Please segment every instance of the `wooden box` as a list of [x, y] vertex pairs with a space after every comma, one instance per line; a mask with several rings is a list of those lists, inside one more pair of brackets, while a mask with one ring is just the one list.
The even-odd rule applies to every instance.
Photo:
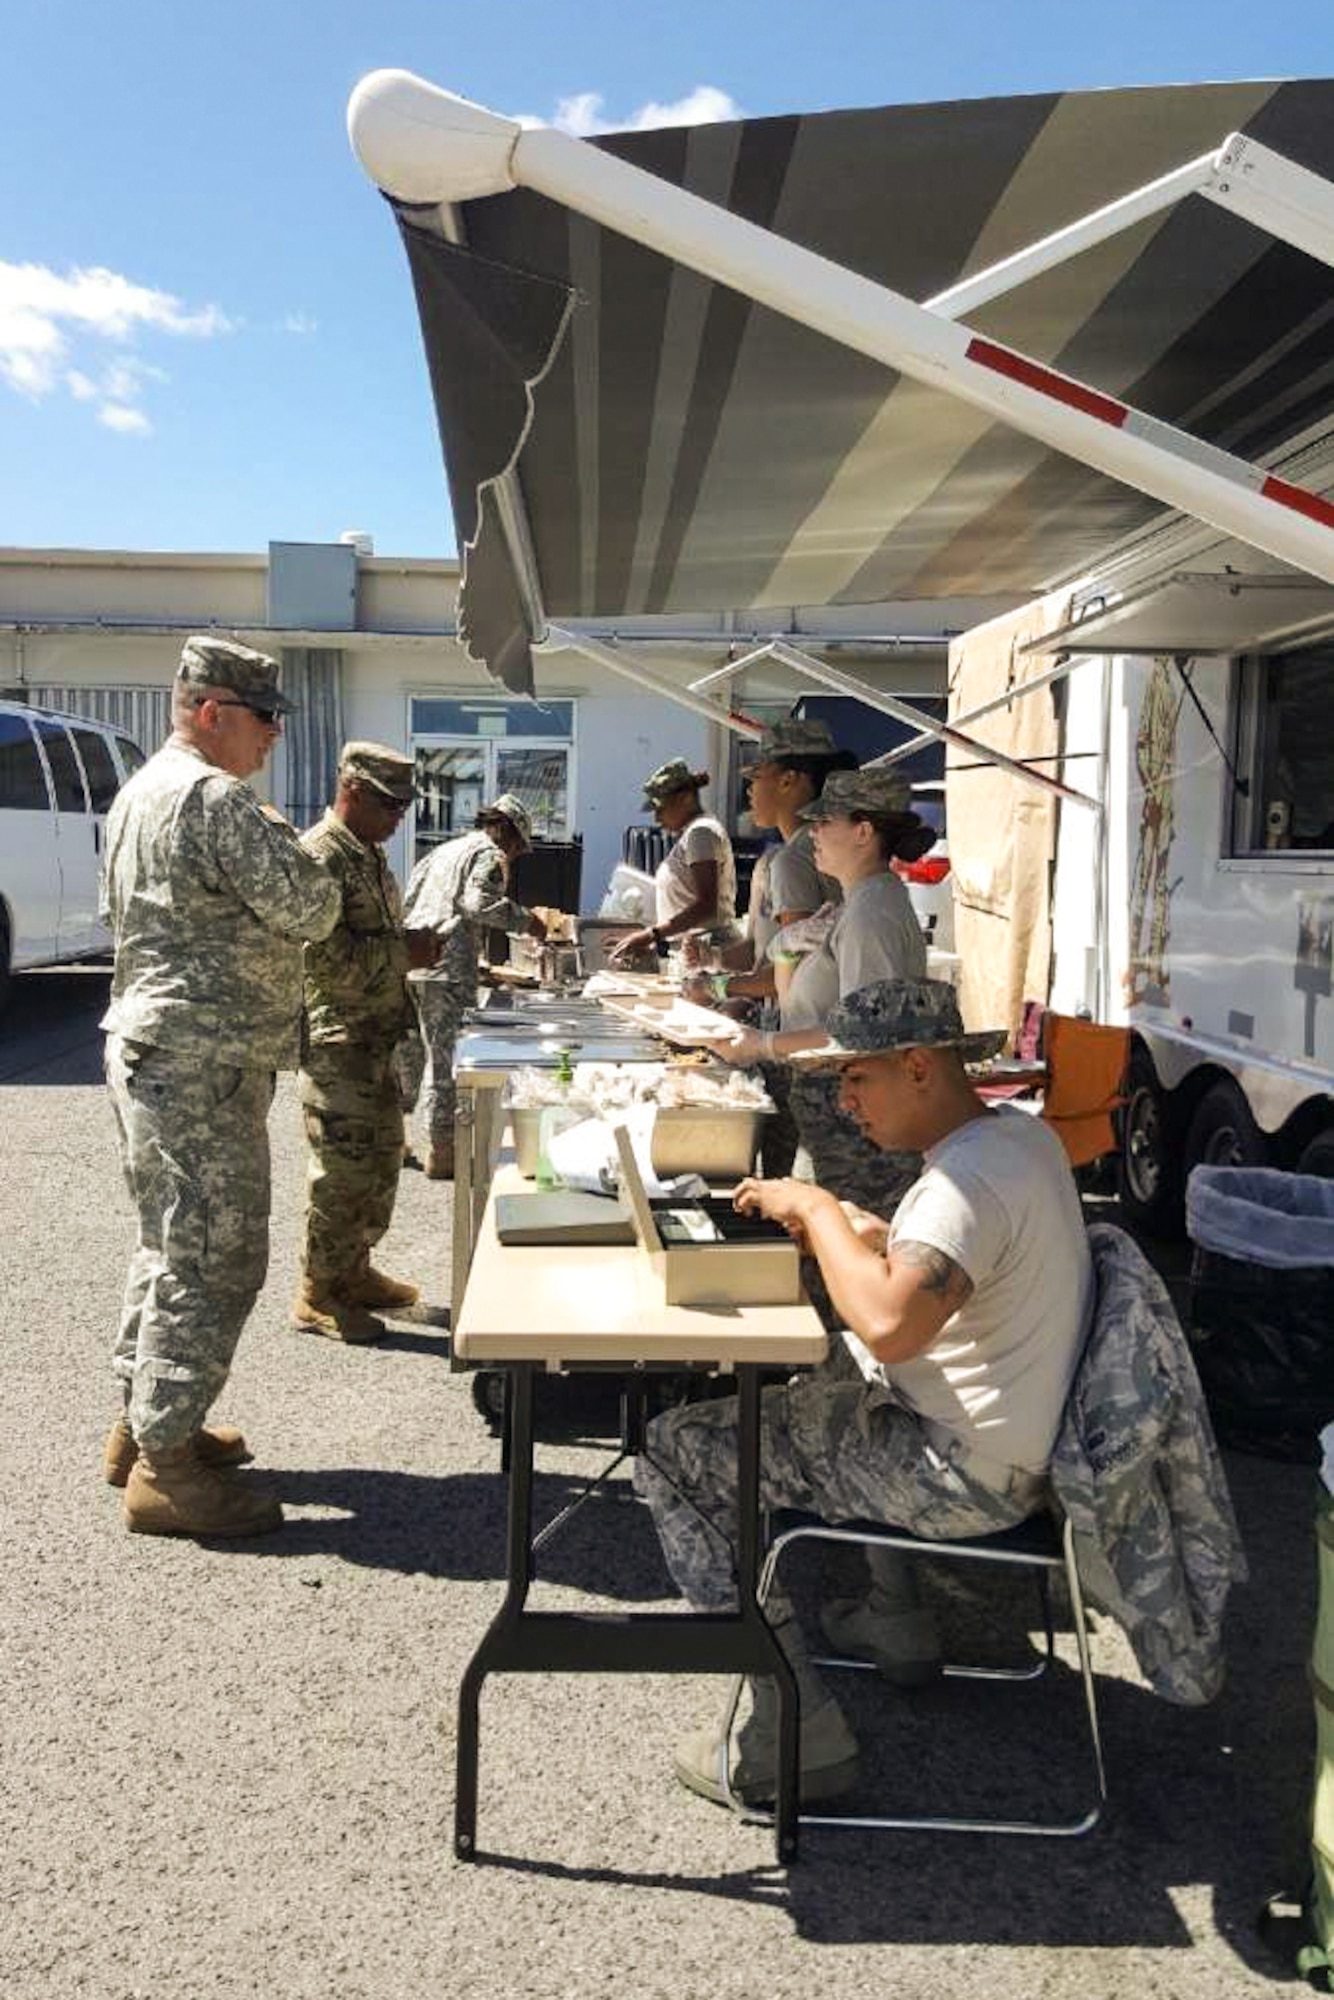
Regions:
[[[667, 1218], [656, 1215], [647, 1198], [627, 1130], [622, 1125], [615, 1132], [621, 1172], [621, 1190], [633, 1216], [639, 1244], [661, 1280], [665, 1304], [686, 1306], [791, 1305], [802, 1300], [799, 1253], [795, 1244], [776, 1224], [757, 1231], [753, 1224], [741, 1239], [692, 1240], [671, 1228]], [[703, 1214], [697, 1205], [681, 1203], [680, 1210]]]

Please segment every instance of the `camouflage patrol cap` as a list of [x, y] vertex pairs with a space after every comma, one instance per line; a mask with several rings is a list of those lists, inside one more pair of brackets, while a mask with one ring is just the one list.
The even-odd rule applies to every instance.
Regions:
[[911, 815], [911, 788], [908, 780], [895, 771], [881, 767], [868, 766], [852, 771], [834, 771], [827, 777], [820, 795], [799, 810], [798, 818], [810, 822], [849, 817], [857, 814], [881, 817], [905, 817]]
[[410, 804], [414, 794], [414, 766], [411, 760], [386, 745], [373, 742], [353, 741], [345, 744], [339, 759], [338, 776], [370, 787], [398, 804]]
[[838, 754], [838, 747], [827, 725], [816, 719], [785, 718], [766, 728], [756, 748], [757, 763], [764, 763], [793, 758], [816, 758], [833, 757]]
[[821, 1047], [792, 1055], [789, 1060], [804, 1066], [826, 1067], [865, 1057], [886, 1055], [908, 1048], [957, 1047], [965, 1063], [980, 1062], [998, 1053], [1008, 1039], [1005, 1029], [969, 1033], [965, 1030], [953, 986], [944, 980], [879, 980], [849, 993], [831, 1012], [826, 1023], [827, 1041]]
[[239, 701], [276, 714], [291, 714], [296, 705], [278, 689], [279, 665], [272, 657], [233, 641], [209, 635], [193, 635], [185, 641], [176, 678], [190, 688], [200, 690], [220, 688], [231, 691]]
[[482, 808], [476, 815], [480, 824], [502, 818], [511, 825], [525, 849], [532, 849], [532, 825], [530, 815], [519, 798], [514, 793], [506, 792]]
[[693, 770], [685, 758], [677, 757], [664, 762], [642, 782], [646, 803], [654, 808], [672, 794], [687, 789], [699, 790], [710, 782], [708, 772]]

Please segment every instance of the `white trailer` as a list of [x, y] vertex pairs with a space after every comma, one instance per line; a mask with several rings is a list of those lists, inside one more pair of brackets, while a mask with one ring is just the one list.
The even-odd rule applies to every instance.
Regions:
[[1271, 1165], [1334, 1174], [1334, 702], [1334, 594], [1295, 576], [1171, 570], [1108, 603], [1106, 585], [1092, 578], [1080, 594], [1094, 614], [1043, 641], [1041, 650], [1067, 656], [1064, 742], [1068, 773], [1096, 771], [1102, 816], [1062, 813], [1052, 881], [1052, 1007], [1130, 1026], [1133, 1032], [1130, 1080], [1122, 1119], [1121, 1176], [1125, 1206], [1140, 1224], [1170, 1233], [1180, 1227], [1185, 1178], [1196, 1163]]

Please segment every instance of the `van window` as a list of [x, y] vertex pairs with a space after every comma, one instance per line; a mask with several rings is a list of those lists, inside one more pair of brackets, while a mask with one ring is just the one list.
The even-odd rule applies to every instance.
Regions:
[[118, 736], [117, 741], [122, 763], [127, 776], [133, 775], [147, 760], [145, 754], [136, 742], [126, 736]]
[[83, 813], [86, 809], [83, 785], [75, 751], [62, 725], [38, 718], [38, 728], [50, 767], [56, 793], [57, 811]]
[[1334, 850], [1334, 707], [1328, 697], [1334, 670], [1334, 646], [1326, 643], [1288, 654], [1246, 660], [1242, 670], [1240, 714], [1243, 765], [1249, 763], [1249, 798], [1238, 803], [1235, 852], [1309, 852]]
[[114, 761], [105, 739], [93, 731], [76, 727], [71, 731], [81, 757], [88, 782], [92, 808], [95, 813], [104, 813], [109, 807], [119, 786], [119, 780]]
[[35, 811], [49, 812], [50, 804], [46, 781], [35, 742], [25, 717], [9, 713], [0, 713], [0, 810]]

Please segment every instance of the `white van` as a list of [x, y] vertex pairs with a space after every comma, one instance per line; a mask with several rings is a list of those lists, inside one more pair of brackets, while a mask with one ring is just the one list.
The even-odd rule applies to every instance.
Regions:
[[109, 950], [110, 936], [98, 919], [98, 880], [105, 815], [120, 785], [146, 758], [132, 738], [106, 724], [0, 699], [0, 1009], [13, 971], [75, 960]]

